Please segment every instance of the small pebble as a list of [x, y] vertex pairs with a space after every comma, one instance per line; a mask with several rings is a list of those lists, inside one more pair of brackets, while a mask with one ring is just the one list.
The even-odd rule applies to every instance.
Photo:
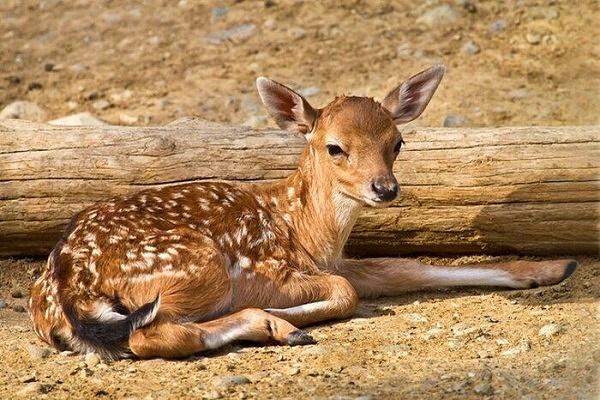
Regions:
[[35, 375], [33, 374], [28, 374], [30, 375], [26, 375], [20, 378], [20, 381], [23, 383], [29, 383], [37, 381], [37, 379]]
[[92, 107], [97, 110], [105, 110], [111, 107], [111, 103], [103, 98], [92, 103]]
[[17, 396], [24, 397], [29, 397], [35, 394], [42, 393], [44, 392], [44, 388], [42, 384], [38, 382], [30, 382], [25, 385], [22, 389], [17, 392]]
[[42, 347], [34, 345], [28, 345], [27, 348], [28, 353], [31, 360], [39, 360], [47, 358], [51, 353], [50, 349], [46, 347]]
[[227, 376], [218, 377], [212, 382], [217, 386], [229, 387], [239, 385], [248, 384], [252, 382], [246, 377], [242, 375], [229, 375]]
[[88, 368], [92, 368], [99, 364], [101, 360], [101, 359], [98, 354], [94, 353], [87, 353], [85, 356], [84, 360], [85, 364]]
[[304, 38], [306, 35], [306, 31], [304, 28], [298, 27], [292, 27], [288, 29], [288, 35], [294, 39], [298, 40]]
[[24, 295], [23, 291], [19, 289], [16, 289], [11, 292], [11, 297], [16, 298], [23, 298], [24, 296]]
[[483, 382], [476, 384], [473, 389], [477, 394], [488, 395], [492, 395], [494, 392], [494, 390], [490, 383], [486, 382]]
[[504, 30], [505, 30], [508, 25], [506, 21], [501, 19], [492, 23], [489, 28], [490, 32], [494, 33], [498, 33]]
[[424, 323], [428, 322], [428, 319], [424, 316], [422, 314], [416, 313], [410, 313], [405, 316], [405, 317], [409, 322], [416, 323]]
[[452, 115], [452, 114], [446, 116], [443, 122], [443, 126], [446, 127], [457, 127], [464, 126], [466, 123], [466, 118], [463, 117], [459, 115]]
[[543, 336], [544, 337], [549, 338], [565, 331], [564, 327], [558, 324], [554, 323], [550, 323], [545, 325], [540, 328], [539, 332], [539, 336]]
[[541, 35], [532, 33], [530, 33], [526, 35], [526, 39], [529, 44], [536, 45], [540, 43], [541, 41]]
[[7, 304], [6, 303], [4, 300], [0, 299], [0, 310], [5, 308]]
[[468, 41], [470, 42], [465, 43], [462, 48], [462, 51], [467, 54], [472, 55], [478, 54], [481, 50], [479, 45], [472, 41]]

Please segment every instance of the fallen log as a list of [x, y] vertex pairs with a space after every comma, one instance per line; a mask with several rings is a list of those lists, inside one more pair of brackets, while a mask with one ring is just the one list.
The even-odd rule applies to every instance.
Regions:
[[[402, 188], [401, 199], [388, 209], [367, 209], [360, 218], [349, 241], [348, 250], [352, 254], [389, 255], [416, 253], [445, 254], [457, 253], [578, 254], [599, 254], [600, 126], [590, 127], [523, 127], [452, 129], [421, 128], [404, 136], [407, 143], [396, 162], [395, 171]], [[0, 256], [45, 255], [52, 248], [65, 224], [74, 213], [98, 200], [155, 186], [205, 180], [262, 181], [285, 177], [294, 169], [305, 140], [280, 130], [255, 130], [244, 127], [228, 127], [200, 120], [184, 119], [162, 127], [60, 127], [15, 120], [0, 121]]]

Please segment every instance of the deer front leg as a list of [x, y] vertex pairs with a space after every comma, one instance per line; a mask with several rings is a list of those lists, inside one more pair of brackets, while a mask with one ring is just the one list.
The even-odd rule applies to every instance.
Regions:
[[280, 291], [280, 297], [273, 302], [280, 308], [269, 308], [264, 310], [295, 325], [300, 327], [327, 320], [349, 318], [354, 312], [358, 302], [358, 297], [356, 291], [348, 280], [340, 276], [332, 275], [311, 276], [302, 275], [289, 278]]
[[514, 261], [499, 263], [459, 266], [430, 266], [411, 259], [389, 258], [373, 258], [360, 260], [346, 259], [341, 261], [334, 273], [347, 279], [354, 287], [360, 298], [368, 298], [397, 295], [405, 292], [428, 288], [466, 286], [489, 286], [522, 289], [557, 284], [572, 274], [578, 265], [575, 260], [523, 261]]

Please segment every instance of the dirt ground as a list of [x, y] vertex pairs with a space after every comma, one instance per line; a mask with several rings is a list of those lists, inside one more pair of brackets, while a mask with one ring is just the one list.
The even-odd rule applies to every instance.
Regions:
[[[356, 319], [318, 326], [308, 330], [319, 342], [306, 347], [252, 346], [231, 346], [220, 351], [179, 361], [122, 361], [98, 364], [81, 356], [47, 352], [32, 330], [27, 313], [17, 311], [26, 304], [29, 286], [43, 264], [43, 261], [0, 261], [0, 296], [8, 305], [0, 311], [0, 398], [8, 399], [16, 397], [161, 399], [172, 398], [373, 399], [476, 398], [561, 399], [597, 399], [599, 394], [600, 330], [598, 300], [600, 293], [600, 259], [581, 258], [582, 266], [571, 278], [557, 286], [521, 291], [492, 291], [476, 289], [414, 293], [399, 297], [363, 302]], [[457, 259], [422, 258], [426, 262], [439, 262], [451, 265], [489, 260], [484, 257], [464, 257]], [[540, 328], [555, 323], [559, 328], [550, 337], [540, 336]]]
[[[302, 91], [313, 105], [321, 107], [339, 93], [381, 97], [403, 79], [436, 62], [448, 65], [448, 74], [418, 125], [440, 127], [448, 116], [459, 126], [600, 124], [600, 27], [600, 8], [596, 1], [370, 1], [162, 1], [4, 0], [0, 2], [0, 109], [14, 100], [31, 100], [47, 111], [44, 121], [87, 110], [113, 125], [154, 125], [191, 115], [215, 121], [256, 126], [270, 125], [254, 89], [254, 79], [263, 74]], [[0, 260], [0, 397], [160, 399], [164, 398], [383, 399], [457, 398], [596, 399], [599, 393], [600, 330], [598, 300], [600, 293], [600, 259], [581, 258], [583, 265], [564, 285], [530, 290], [493, 292], [476, 289], [419, 293], [363, 303], [357, 319], [311, 328], [319, 344], [303, 347], [237, 346], [181, 361], [121, 361], [107, 364], [77, 356], [50, 352], [36, 339], [24, 309], [29, 286], [43, 264], [40, 260]], [[485, 257], [464, 257], [456, 259], [423, 258], [427, 261], [458, 264], [489, 259]], [[451, 6], [450, 16], [426, 19], [427, 13], [445, 3]], [[538, 335], [541, 328], [549, 325], [558, 332], [548, 337]]]
[[[113, 124], [162, 124], [179, 117], [192, 115], [215, 121], [262, 126], [268, 123], [254, 87], [254, 79], [261, 74], [315, 94], [308, 97], [314, 106], [322, 106], [340, 93], [374, 96], [379, 99], [402, 80], [433, 63], [444, 62], [448, 67], [448, 74], [418, 125], [441, 126], [446, 115], [459, 115], [463, 126], [598, 124], [600, 118], [600, 77], [599, 6], [597, 1], [466, 1], [350, 0], [300, 1], [292, 0], [238, 1], [148, 0], [143, 2], [74, 0], [0, 1], [0, 108], [14, 100], [31, 100], [48, 111], [47, 120], [86, 110]], [[421, 18], [441, 4], [451, 4], [451, 17]], [[249, 24], [230, 39], [223, 39], [223, 31]], [[462, 49], [471, 41], [478, 47], [470, 54]]]

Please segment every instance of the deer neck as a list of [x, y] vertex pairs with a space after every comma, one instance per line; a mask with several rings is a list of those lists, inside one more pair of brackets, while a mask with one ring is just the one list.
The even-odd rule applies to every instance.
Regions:
[[342, 255], [344, 246], [362, 208], [362, 203], [343, 194], [337, 190], [328, 172], [318, 167], [318, 162], [307, 148], [302, 157], [298, 170], [282, 182], [283, 198], [279, 205], [285, 207], [285, 213], [290, 215], [289, 221], [295, 234], [301, 245], [312, 258], [319, 267], [325, 269], [336, 264]]

